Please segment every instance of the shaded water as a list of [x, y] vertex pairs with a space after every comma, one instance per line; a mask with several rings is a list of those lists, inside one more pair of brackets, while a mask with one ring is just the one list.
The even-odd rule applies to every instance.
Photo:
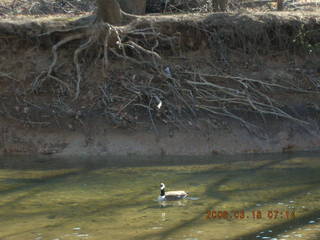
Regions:
[[[209, 159], [198, 158], [126, 159], [69, 159], [10, 157], [0, 159], [0, 240], [24, 239], [48, 240], [79, 239], [181, 239], [190, 240], [227, 239], [232, 240], [245, 239], [271, 239], [275, 240], [308, 239], [320, 239], [320, 153], [302, 153], [294, 154], [243, 155], [234, 157], [215, 156]], [[156, 200], [159, 194], [159, 182], [164, 182], [169, 190], [185, 190], [190, 192], [190, 196], [199, 200], [187, 200], [180, 202], [169, 202], [163, 207]], [[206, 218], [209, 210], [210, 218]]]

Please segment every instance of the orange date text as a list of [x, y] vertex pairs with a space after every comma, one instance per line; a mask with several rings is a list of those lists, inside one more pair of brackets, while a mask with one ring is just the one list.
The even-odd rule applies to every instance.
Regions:
[[208, 210], [206, 215], [205, 218], [208, 219], [240, 219], [238, 220], [247, 219], [251, 219], [255, 220], [264, 219], [294, 219], [295, 217], [295, 213], [294, 211], [282, 210], [251, 210], [245, 211], [247, 210], [234, 210], [230, 211], [224, 210]]

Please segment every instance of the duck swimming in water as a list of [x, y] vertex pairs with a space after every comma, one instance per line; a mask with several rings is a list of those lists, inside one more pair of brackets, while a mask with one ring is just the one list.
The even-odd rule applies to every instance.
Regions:
[[166, 192], [165, 189], [165, 185], [166, 184], [162, 183], [160, 185], [160, 195], [158, 199], [160, 201], [169, 201], [180, 200], [185, 199], [188, 195], [189, 194], [184, 191], [170, 191]]

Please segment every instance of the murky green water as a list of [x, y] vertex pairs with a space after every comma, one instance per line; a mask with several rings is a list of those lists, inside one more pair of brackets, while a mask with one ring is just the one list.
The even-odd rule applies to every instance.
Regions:
[[[210, 159], [173, 158], [161, 159], [67, 159], [10, 157], [0, 159], [0, 240], [47, 239], [51, 240], [78, 239], [181, 239], [190, 240], [227, 239], [232, 240], [245, 239], [271, 239], [275, 240], [308, 239], [320, 239], [320, 153], [301, 153], [282, 155], [244, 155], [236, 157], [227, 157], [217, 156]], [[159, 182], [165, 182], [168, 190], [185, 190], [190, 192], [190, 196], [198, 199], [179, 202], [169, 202], [163, 207], [156, 200], [159, 194]], [[210, 219], [205, 218], [210, 210]], [[223, 218], [228, 214], [228, 219]]]

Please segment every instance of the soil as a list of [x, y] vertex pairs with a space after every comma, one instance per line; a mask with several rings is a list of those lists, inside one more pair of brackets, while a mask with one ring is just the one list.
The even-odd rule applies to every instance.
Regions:
[[320, 12], [299, 12], [241, 12], [139, 16], [126, 25], [115, 27], [95, 22], [91, 14], [35, 17], [27, 16], [17, 16], [0, 19], [0, 154], [104, 155], [207, 155], [224, 153], [279, 152], [310, 150], [320, 150]]

